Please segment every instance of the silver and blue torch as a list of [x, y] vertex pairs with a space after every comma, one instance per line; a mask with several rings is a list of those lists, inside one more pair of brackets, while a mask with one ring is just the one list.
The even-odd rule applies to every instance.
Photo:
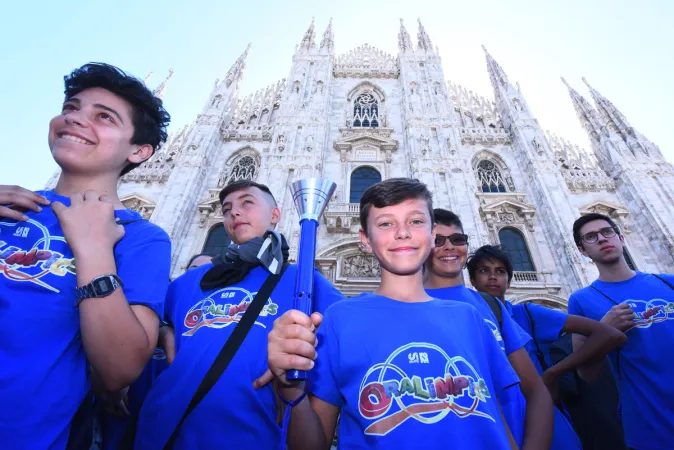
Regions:
[[[308, 315], [313, 312], [313, 282], [317, 232], [319, 224], [319, 219], [323, 213], [336, 188], [336, 184], [330, 180], [315, 178], [297, 180], [290, 187], [291, 194], [300, 219], [300, 235], [297, 262], [297, 269], [294, 296], [294, 308]], [[305, 381], [308, 375], [305, 371], [291, 370], [285, 375], [288, 381]]]

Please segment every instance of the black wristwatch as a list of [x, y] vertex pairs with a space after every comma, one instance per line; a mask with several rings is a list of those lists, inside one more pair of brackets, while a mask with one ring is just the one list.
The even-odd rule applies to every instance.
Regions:
[[75, 292], [77, 298], [75, 306], [79, 306], [81, 301], [88, 298], [97, 298], [109, 296], [111, 294], [119, 287], [124, 286], [121, 280], [116, 274], [109, 274], [95, 277], [89, 284], [76, 288]]

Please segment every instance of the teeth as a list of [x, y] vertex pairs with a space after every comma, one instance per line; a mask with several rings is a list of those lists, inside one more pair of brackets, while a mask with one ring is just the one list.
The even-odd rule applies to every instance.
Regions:
[[458, 259], [458, 257], [443, 257], [439, 259], [442, 259], [440, 260], [447, 261], [453, 261]]
[[79, 138], [78, 137], [66, 134], [64, 134], [60, 136], [63, 139], [71, 140], [71, 141], [83, 144], [91, 145], [91, 143], [83, 139]]

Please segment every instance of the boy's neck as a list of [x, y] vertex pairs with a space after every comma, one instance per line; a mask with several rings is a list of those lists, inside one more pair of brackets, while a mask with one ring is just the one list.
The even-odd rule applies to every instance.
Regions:
[[435, 289], [451, 287], [462, 286], [463, 282], [462, 274], [460, 273], [450, 277], [446, 276], [441, 276], [430, 271], [424, 284], [425, 288], [430, 289]]
[[79, 193], [83, 194], [89, 190], [93, 190], [97, 192], [99, 196], [107, 196], [112, 199], [115, 209], [124, 209], [125, 207], [119, 199], [117, 191], [118, 177], [114, 176], [100, 175], [95, 176], [75, 174], [63, 172], [60, 176], [54, 190], [56, 194], [67, 197], [75, 193]]
[[423, 283], [423, 275], [421, 270], [414, 274], [408, 275], [398, 275], [387, 271], [382, 268], [382, 274], [380, 286], [374, 292], [375, 294], [403, 302], [411, 303], [424, 302], [433, 299], [425, 291]]
[[627, 280], [635, 276], [636, 272], [629, 268], [625, 259], [621, 257], [619, 260], [612, 264], [596, 264], [599, 272], [598, 280], [606, 282], [619, 282]]

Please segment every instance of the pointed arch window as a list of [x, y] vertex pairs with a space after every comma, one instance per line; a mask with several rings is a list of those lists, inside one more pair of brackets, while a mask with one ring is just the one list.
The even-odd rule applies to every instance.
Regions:
[[353, 125], [355, 127], [378, 127], [379, 123], [379, 105], [377, 100], [373, 94], [369, 93], [363, 93], [358, 96], [354, 102]]
[[508, 192], [507, 184], [501, 172], [492, 161], [484, 160], [477, 165], [477, 176], [481, 191], [489, 193]]
[[364, 191], [371, 186], [381, 181], [381, 174], [375, 169], [371, 167], [361, 167], [352, 172], [350, 182], [350, 203], [359, 203]]
[[499, 238], [504, 252], [509, 255], [513, 264], [514, 271], [534, 272], [535, 270], [526, 242], [521, 232], [515, 229], [509, 228], [504, 228], [499, 231]]
[[255, 159], [249, 155], [243, 155], [232, 166], [229, 176], [225, 185], [229, 184], [236, 181], [245, 180], [249, 180], [254, 181], [257, 177], [259, 168]]
[[210, 255], [217, 256], [225, 253], [225, 251], [231, 242], [231, 240], [227, 234], [223, 224], [218, 224], [210, 230], [202, 251], [202, 253]]

